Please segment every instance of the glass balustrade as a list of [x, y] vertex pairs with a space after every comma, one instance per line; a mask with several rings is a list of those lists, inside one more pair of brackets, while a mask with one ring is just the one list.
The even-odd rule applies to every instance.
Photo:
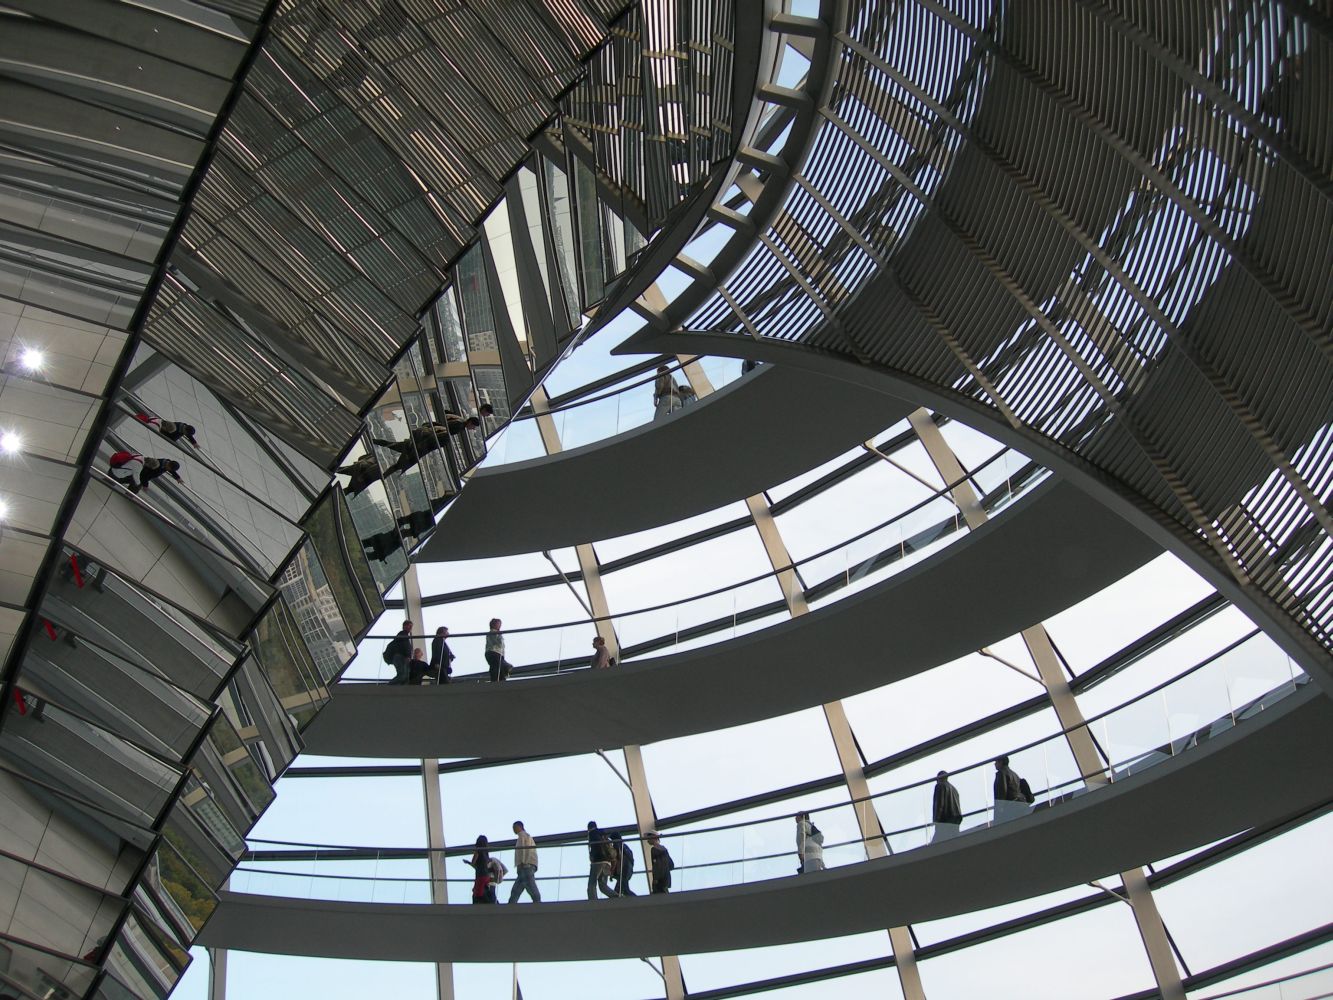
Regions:
[[[966, 533], [968, 528], [951, 496], [954, 482], [933, 495], [889, 516], [885, 521], [779, 570], [677, 601], [615, 614], [609, 618], [620, 644], [619, 662], [637, 662], [738, 637], [789, 619], [782, 588], [792, 586], [794, 569], [811, 608], [821, 608], [866, 589], [915, 564]], [[517, 667], [510, 680], [587, 668], [590, 659], [592, 639], [609, 620], [584, 620], [506, 629], [506, 659]], [[1046, 471], [1011, 451], [1000, 451], [968, 476], [966, 481], [983, 496], [988, 510], [995, 515], [1049, 477]], [[448, 641], [455, 656], [453, 682], [488, 679], [484, 654], [485, 633], [453, 630]], [[382, 651], [393, 635], [370, 634], [361, 641], [358, 654], [342, 678], [343, 682], [387, 682], [395, 673], [383, 660]], [[414, 644], [428, 652], [432, 635], [414, 636]]]
[[[692, 406], [700, 405], [707, 398], [691, 399], [674, 411], [660, 414], [654, 400], [655, 371], [628, 378], [624, 383], [593, 394], [586, 398], [553, 407], [548, 414], [559, 436], [562, 448], [567, 451], [611, 438], [652, 422], [684, 414]], [[508, 428], [489, 446], [486, 465], [492, 467], [540, 457], [546, 454], [535, 431], [537, 415], [525, 412], [516, 417]], [[714, 392], [736, 381], [742, 376], [742, 361], [733, 358], [702, 356], [691, 363], [703, 370]], [[672, 364], [670, 373], [678, 385], [688, 385], [688, 380], [679, 365]]]
[[[959, 793], [964, 818], [957, 828], [932, 823], [933, 777], [908, 782], [861, 800], [811, 808], [808, 816], [821, 833], [824, 865], [834, 869], [886, 855], [899, 855], [1062, 807], [1100, 788], [1131, 777], [1202, 745], [1280, 702], [1306, 683], [1305, 675], [1262, 634], [1256, 633], [1087, 722], [1103, 765], [1094, 773], [1080, 774], [1069, 750], [1063, 730], [1009, 750], [1010, 766], [1031, 785], [1033, 803], [995, 803], [991, 792], [995, 771], [993, 756], [950, 771], [950, 780]], [[421, 903], [433, 901], [468, 902], [472, 891], [471, 848], [446, 849], [443, 885], [433, 885], [426, 849], [344, 847], [250, 840], [252, 853], [234, 874], [230, 888], [241, 892], [348, 901]], [[792, 876], [797, 873], [796, 826], [792, 812], [767, 817], [691, 828], [663, 826], [659, 838], [674, 860], [671, 891], [693, 891]], [[544, 902], [587, 899], [588, 847], [582, 833], [538, 840], [539, 866], [537, 878]], [[627, 883], [636, 895], [649, 892], [645, 863], [650, 848], [632, 831], [621, 831], [635, 858], [635, 872]], [[491, 853], [512, 869], [512, 842], [494, 842]], [[933, 774], [935, 767], [917, 760], [910, 772]], [[502, 900], [507, 899], [513, 871], [498, 890]]]

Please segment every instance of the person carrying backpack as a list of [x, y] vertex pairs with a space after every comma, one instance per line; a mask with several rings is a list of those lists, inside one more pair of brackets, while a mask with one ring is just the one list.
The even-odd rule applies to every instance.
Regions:
[[993, 786], [994, 800], [994, 822], [999, 823], [1027, 814], [1034, 797], [1025, 779], [1020, 778], [1010, 767], [1008, 756], [1002, 756], [995, 760], [996, 773]]
[[595, 822], [589, 822], [587, 826], [588, 834], [588, 845], [590, 869], [587, 886], [588, 900], [596, 900], [598, 889], [607, 898], [613, 898], [617, 895], [609, 886], [608, 881], [614, 859], [614, 852], [612, 846], [605, 833], [600, 830]]
[[408, 665], [413, 655], [412, 633], [413, 621], [404, 620], [401, 631], [386, 645], [383, 654], [384, 663], [394, 666], [395, 676], [386, 683], [402, 685], [407, 683], [410, 677]]
[[655, 831], [645, 834], [645, 839], [649, 845], [651, 878], [650, 883], [650, 890], [652, 894], [664, 894], [668, 892], [672, 883], [671, 872], [675, 867], [674, 862], [666, 848], [661, 845], [659, 836]]
[[825, 870], [822, 847], [824, 839], [823, 834], [811, 820], [809, 812], [799, 812], [795, 817], [797, 828], [796, 839], [800, 861], [799, 874]]
[[[478, 836], [472, 857], [465, 862], [474, 870], [475, 876], [472, 894], [472, 904], [493, 904], [497, 902], [494, 886], [496, 860], [490, 857], [488, 837]], [[499, 869], [503, 874], [503, 864]]]

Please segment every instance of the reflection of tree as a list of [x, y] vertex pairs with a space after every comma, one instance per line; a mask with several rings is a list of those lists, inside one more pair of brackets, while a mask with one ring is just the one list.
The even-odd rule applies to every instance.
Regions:
[[163, 886], [189, 921], [197, 933], [218, 903], [216, 897], [210, 888], [182, 857], [182, 853], [199, 857], [168, 828], [164, 832], [167, 842], [160, 843], [156, 856], [159, 876]]
[[274, 792], [235, 730], [230, 720], [224, 713], [215, 719], [210, 731], [209, 738], [220, 761], [226, 762], [229, 756], [238, 750], [245, 749], [245, 756], [239, 757], [224, 765], [237, 782], [256, 811], [261, 811], [274, 799]]
[[339, 542], [336, 522], [335, 495], [331, 492], [326, 498], [306, 520], [304, 526], [309, 534], [322, 565], [326, 580], [344, 620], [352, 634], [358, 634], [369, 622], [362, 610], [356, 591], [356, 587]]

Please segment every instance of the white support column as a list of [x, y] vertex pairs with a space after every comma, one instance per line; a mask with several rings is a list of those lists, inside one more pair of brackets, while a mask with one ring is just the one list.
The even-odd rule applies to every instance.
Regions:
[[[1104, 784], [1111, 780], [1044, 624], [1036, 623], [1022, 630], [1021, 635], [1065, 735], [1067, 743], [1083, 778], [1088, 784]], [[1119, 873], [1160, 992], [1164, 1000], [1185, 1000], [1185, 989], [1161, 918], [1142, 868]], [[965, 478], [962, 465], [926, 409], [922, 408], [909, 415], [909, 422], [945, 484], [951, 484], [951, 494], [970, 528], [977, 528], [989, 519], [977, 493]]]
[[208, 949], [210, 965], [209, 971], [208, 994], [209, 1000], [226, 1000], [226, 987], [228, 952], [224, 949]]
[[[850, 797], [856, 802], [855, 812], [868, 859], [887, 857], [888, 847], [873, 802], [869, 801], [870, 792], [851, 726], [840, 700], [822, 706]], [[797, 618], [809, 612], [809, 608], [788, 551], [765, 498], [761, 495], [746, 498], [746, 503], [770, 563], [775, 571], [791, 617]], [[916, 962], [910, 930], [906, 926], [888, 928], [888, 936], [905, 1000], [924, 1000], [925, 995]]]
[[[587, 542], [574, 546], [581, 576], [593, 616], [599, 620], [598, 633], [604, 638], [612, 656], [619, 660], [621, 655], [620, 645], [600, 575], [600, 569], [593, 546]], [[652, 801], [641, 749], [638, 745], [627, 745], [622, 748], [636, 821], [640, 836], [655, 830], [657, 821]], [[530, 398], [543, 444], [548, 455], [558, 453], [563, 449], [558, 430], [549, 414], [547, 396], [540, 385]], [[685, 1000], [686, 995], [679, 958], [675, 956], [660, 956], [667, 1000]], [[646, 855], [640, 859], [646, 871], [650, 862], [645, 850], [640, 852]]]
[[[431, 902], [441, 904], [448, 904], [448, 891], [444, 850], [446, 845], [444, 833], [438, 759], [421, 759], [423, 802], [427, 827], [428, 869], [430, 873]], [[424, 609], [416, 563], [411, 563], [403, 577], [404, 599], [407, 615], [421, 634], [425, 634]], [[440, 962], [436, 964], [437, 1000], [455, 1000], [452, 963]]]

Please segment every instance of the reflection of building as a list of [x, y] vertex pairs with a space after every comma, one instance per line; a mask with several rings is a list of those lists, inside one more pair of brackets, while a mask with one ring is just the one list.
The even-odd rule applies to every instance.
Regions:
[[299, 566], [304, 554], [284, 571], [281, 588], [315, 663], [320, 677], [326, 680], [333, 678], [341, 671], [351, 652], [351, 643], [342, 626], [341, 613], [331, 587], [327, 583], [316, 589], [312, 587], [315, 572], [308, 566]]

